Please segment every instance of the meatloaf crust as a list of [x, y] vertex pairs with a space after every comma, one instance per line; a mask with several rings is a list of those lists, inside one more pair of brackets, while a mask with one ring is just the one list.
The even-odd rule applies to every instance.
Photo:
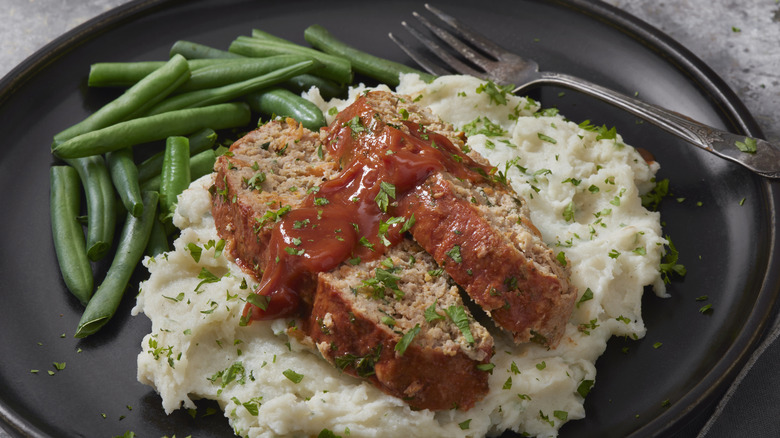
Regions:
[[[439, 410], [455, 408], [467, 410], [488, 393], [488, 365], [492, 356], [493, 340], [487, 330], [474, 319], [462, 301], [457, 288], [445, 274], [430, 275], [437, 267], [433, 259], [411, 240], [407, 239], [389, 251], [386, 258], [353, 266], [347, 265], [330, 272], [320, 274], [313, 305], [303, 324], [305, 333], [313, 340], [323, 357], [348, 374], [367, 379], [384, 392], [403, 399], [413, 408]], [[379, 277], [377, 270], [393, 273], [395, 291], [381, 284], [378, 289], [371, 281]], [[448, 311], [461, 313], [468, 321], [466, 333], [457, 327], [447, 315]], [[420, 329], [405, 348], [399, 346], [403, 338], [416, 328]]]
[[[436, 170], [398, 199], [394, 214], [408, 216], [413, 213], [417, 221], [410, 231], [413, 237], [494, 320], [498, 325], [511, 333], [516, 343], [532, 341], [554, 348], [562, 337], [577, 296], [576, 290], [569, 282], [569, 268], [558, 260], [532, 224], [526, 204], [509, 186], [497, 181], [488, 174], [478, 180], [460, 178], [446, 170]], [[410, 98], [383, 91], [365, 93], [355, 104], [370, 108], [361, 110], [362, 124], [373, 128], [357, 134], [363, 136], [379, 131], [382, 123], [414, 134], [409, 127], [414, 125], [417, 135], [426, 137], [431, 133], [443, 134], [456, 147], [464, 149], [463, 134], [437, 119], [428, 110], [417, 105]], [[369, 139], [355, 145], [356, 150], [336, 149], [345, 156], [365, 153], [360, 149], [376, 142]], [[476, 165], [488, 166], [487, 161], [474, 151], [468, 154]], [[337, 119], [333, 126], [346, 121]]]
[[306, 129], [292, 118], [280, 121], [271, 121], [250, 132], [230, 146], [230, 153], [217, 158], [214, 169], [216, 173], [212, 190], [212, 212], [219, 235], [226, 241], [226, 248], [244, 270], [253, 274], [258, 282], [268, 261], [268, 246], [273, 226], [285, 212], [298, 207], [312, 188], [335, 176], [338, 170], [335, 163], [322, 153], [319, 134]]
[[[325, 358], [350, 375], [366, 379], [386, 393], [404, 399], [415, 409], [469, 409], [488, 393], [488, 373], [478, 367], [489, 363], [492, 356], [493, 340], [488, 331], [473, 318], [461, 298], [455, 285], [446, 273], [435, 273], [437, 266], [430, 256], [410, 239], [404, 239], [380, 259], [355, 265], [345, 263], [333, 271], [316, 274], [297, 292], [304, 297], [298, 323], [289, 333], [303, 343], [315, 346]], [[320, 136], [289, 120], [268, 122], [231, 145], [230, 153], [220, 157], [215, 165], [214, 184], [211, 189], [213, 214], [219, 235], [227, 241], [226, 248], [240, 267], [260, 281], [270, 257], [269, 246], [273, 227], [282, 216], [301, 206], [309, 191], [337, 175], [338, 170], [333, 160], [321, 150]], [[447, 316], [444, 309], [455, 309], [467, 318], [471, 342]], [[395, 349], [403, 337], [418, 325], [419, 330], [403, 352]], [[378, 268], [397, 281], [391, 285], [369, 281], [376, 276]], [[429, 310], [430, 322], [424, 315]]]

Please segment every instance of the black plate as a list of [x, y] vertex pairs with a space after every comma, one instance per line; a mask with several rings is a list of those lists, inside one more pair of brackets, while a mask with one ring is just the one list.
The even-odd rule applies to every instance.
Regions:
[[[205, 0], [200, 2], [140, 1], [113, 10], [63, 36], [20, 65], [0, 82], [0, 186], [4, 189], [0, 237], [0, 331], [0, 416], [13, 434], [35, 436], [115, 436], [131, 430], [139, 436], [231, 436], [231, 429], [221, 415], [203, 416], [214, 403], [201, 403], [196, 420], [183, 411], [166, 417], [156, 393], [136, 381], [136, 360], [142, 336], [151, 328], [146, 317], [129, 317], [136, 290], [132, 287], [114, 319], [100, 333], [80, 342], [72, 337], [81, 309], [61, 283], [50, 236], [48, 192], [49, 145], [53, 134], [87, 116], [114, 95], [107, 91], [86, 89], [85, 80], [90, 62], [165, 59], [171, 42], [186, 39], [225, 48], [233, 38], [256, 27], [303, 43], [302, 33], [307, 24], [320, 23], [348, 42], [378, 55], [410, 62], [386, 37], [388, 31], [405, 36], [399, 22], [423, 6], [418, 2]], [[697, 150], [635, 118], [575, 92], [544, 87], [533, 94], [547, 106], [556, 106], [572, 120], [617, 126], [627, 143], [650, 150], [663, 165], [659, 177], [670, 179], [675, 198], [666, 199], [661, 207], [666, 230], [679, 250], [689, 275], [670, 286], [671, 299], [660, 299], [647, 292], [643, 303], [648, 336], [639, 342], [614, 338], [598, 364], [598, 382], [586, 401], [587, 419], [568, 423], [562, 430], [563, 437], [673, 434], [708, 409], [732, 379], [760, 336], [778, 291], [776, 251], [778, 187], [734, 165]], [[583, 0], [559, 1], [449, 1], [444, 7], [509, 48], [538, 60], [543, 68], [575, 74], [681, 112], [715, 126], [759, 137], [759, 128], [737, 98], [711, 70], [684, 49], [653, 28], [606, 5]], [[66, 362], [66, 368], [50, 377], [53, 362]], [[713, 313], [700, 314], [699, 307], [712, 303]], [[707, 302], [695, 301], [702, 294], [710, 296]]]

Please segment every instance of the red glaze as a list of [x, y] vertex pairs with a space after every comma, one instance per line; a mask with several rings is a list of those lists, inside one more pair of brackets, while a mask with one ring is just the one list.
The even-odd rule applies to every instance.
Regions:
[[[444, 171], [460, 179], [483, 182], [492, 169], [478, 164], [450, 142], [445, 136], [423, 130], [414, 123], [403, 121], [403, 128], [383, 122], [376, 111], [361, 98], [341, 112], [329, 127], [325, 143], [328, 153], [341, 164], [342, 172], [335, 178], [327, 181], [305, 199], [302, 207], [286, 214], [273, 231], [270, 241], [268, 263], [256, 293], [269, 297], [269, 304], [265, 310], [248, 303], [243, 316], [264, 320], [294, 315], [298, 312], [302, 299], [311, 303], [312, 297], [300, 297], [299, 293], [316, 273], [328, 271], [351, 258], [358, 257], [362, 260], [371, 260], [382, 256], [387, 248], [402, 240], [400, 230], [411, 215], [408, 209], [398, 208], [396, 201], [413, 192], [433, 173]], [[386, 196], [387, 201], [383, 209], [377, 199]]]

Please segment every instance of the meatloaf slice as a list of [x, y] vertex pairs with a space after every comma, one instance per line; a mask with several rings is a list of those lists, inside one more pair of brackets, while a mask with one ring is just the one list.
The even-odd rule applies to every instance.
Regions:
[[[387, 92], [371, 92], [365, 94], [349, 108], [345, 109], [330, 128], [330, 136], [326, 143], [337, 160], [344, 161], [345, 157], [359, 156], [380, 143], [389, 127], [403, 131], [417, 142], [424, 140], [438, 150], [448, 150], [445, 159], [449, 156], [469, 169], [482, 167], [484, 178], [465, 178], [451, 162], [442, 168], [433, 169], [397, 198], [394, 214], [407, 217], [413, 213], [417, 223], [411, 229], [412, 236], [494, 320], [498, 325], [511, 333], [516, 342], [534, 341], [554, 348], [562, 337], [577, 295], [574, 287], [570, 285], [568, 267], [556, 258], [531, 222], [525, 202], [508, 186], [490, 177], [491, 171], [485, 159], [475, 152], [462, 154], [464, 135], [434, 117], [430, 111], [415, 104], [411, 98]], [[343, 132], [346, 127], [358, 126], [355, 117], [367, 128], [350, 134]], [[442, 140], [429, 141], [438, 133], [449, 139], [450, 145], [441, 144]]]
[[493, 341], [487, 330], [475, 320], [464, 305], [457, 288], [429, 255], [410, 239], [406, 239], [387, 252], [385, 258], [353, 266], [348, 263], [331, 272], [319, 274], [317, 290], [311, 311], [302, 326], [325, 358], [350, 375], [366, 378], [385, 393], [401, 398], [414, 408], [437, 410], [456, 408], [468, 409], [488, 393], [488, 365], [492, 355]]
[[322, 153], [319, 134], [308, 130], [291, 118], [281, 121], [271, 121], [250, 132], [230, 146], [230, 153], [220, 156], [215, 164], [215, 180], [212, 189], [212, 211], [219, 235], [226, 240], [229, 252], [243, 269], [251, 273], [259, 280], [267, 261], [268, 254], [267, 247], [273, 226], [284, 213], [299, 206], [310, 190], [336, 174], [338, 170], [334, 162]]
[[[367, 379], [385, 392], [408, 401], [411, 406], [422, 409], [469, 408], [488, 393], [488, 373], [478, 367], [488, 364], [492, 355], [493, 341], [487, 330], [473, 319], [448, 275], [440, 271], [432, 258], [410, 239], [404, 239], [381, 258], [356, 264], [345, 263], [331, 272], [312, 274], [312, 280], [303, 282], [301, 287], [313, 289], [297, 291], [303, 296], [299, 327], [290, 333], [306, 343], [317, 346], [323, 357], [351, 375]], [[270, 258], [268, 244], [277, 221], [301, 206], [309, 191], [336, 176], [338, 170], [329, 156], [321, 154], [319, 137], [291, 120], [270, 122], [251, 132], [231, 146], [230, 153], [220, 157], [215, 166], [215, 180], [212, 189], [212, 211], [219, 235], [227, 241], [227, 248], [240, 266], [259, 280]], [[405, 348], [397, 347], [403, 338], [409, 341]]]

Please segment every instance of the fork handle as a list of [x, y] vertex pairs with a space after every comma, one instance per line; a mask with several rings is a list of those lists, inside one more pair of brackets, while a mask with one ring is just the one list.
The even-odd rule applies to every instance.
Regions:
[[763, 176], [771, 178], [780, 178], [780, 148], [762, 139], [751, 139], [756, 141], [756, 153], [744, 152], [737, 147], [737, 142], [746, 143], [746, 136], [741, 136], [706, 125], [681, 114], [656, 105], [650, 104], [607, 88], [573, 76], [554, 72], [540, 72], [540, 77], [523, 87], [533, 84], [553, 84], [579, 91], [614, 105], [658, 126], [698, 147], [721, 157], [740, 164]]

